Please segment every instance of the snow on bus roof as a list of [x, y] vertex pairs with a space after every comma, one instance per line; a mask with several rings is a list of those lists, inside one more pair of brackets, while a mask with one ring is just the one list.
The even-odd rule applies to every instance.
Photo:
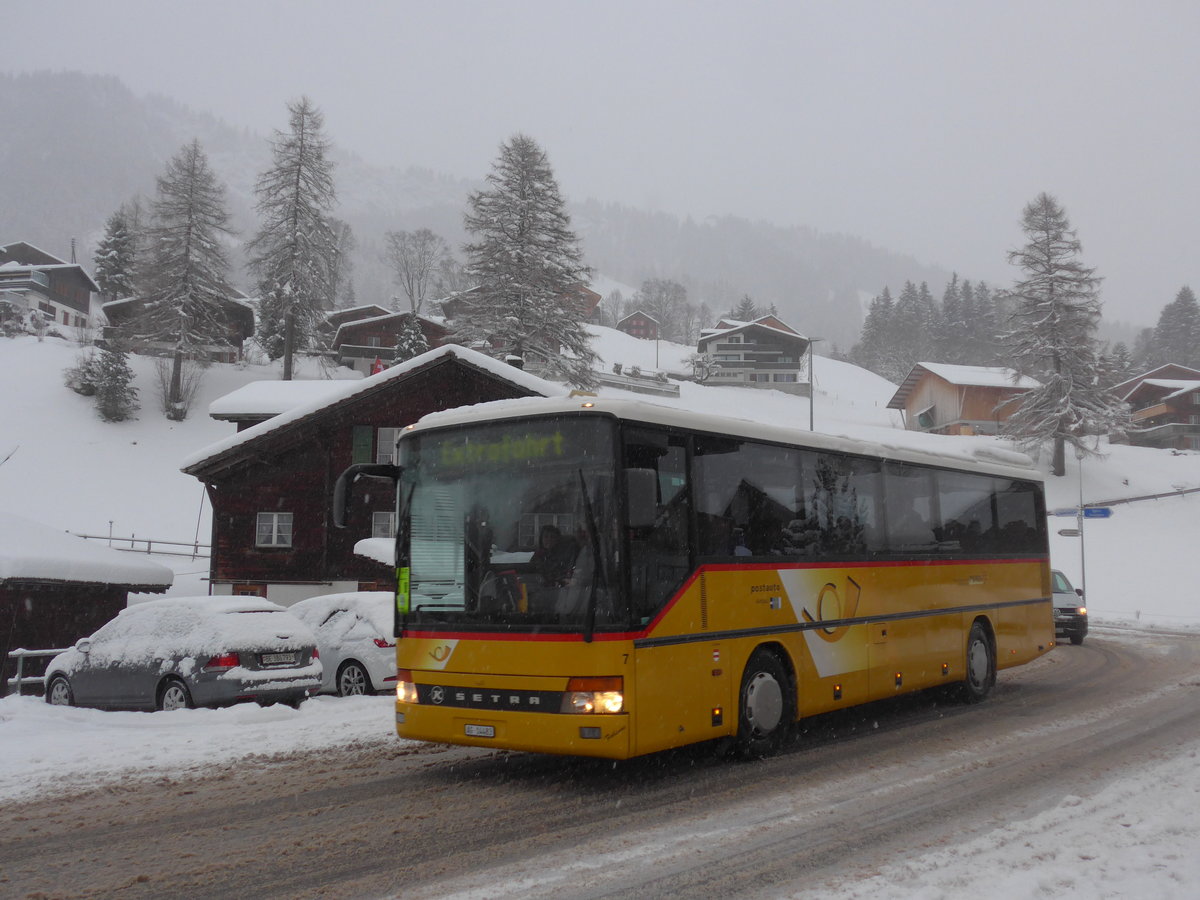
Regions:
[[874, 426], [839, 423], [840, 432], [821, 432], [756, 421], [737, 416], [671, 405], [665, 401], [583, 395], [566, 398], [525, 398], [502, 400], [428, 414], [404, 433], [419, 433], [427, 429], [498, 419], [589, 410], [650, 423], [807, 446], [817, 449], [856, 454], [876, 455], [883, 458], [941, 466], [978, 468], [1013, 477], [1041, 481], [1043, 477], [1026, 454], [997, 445], [996, 440], [977, 436], [946, 436]]

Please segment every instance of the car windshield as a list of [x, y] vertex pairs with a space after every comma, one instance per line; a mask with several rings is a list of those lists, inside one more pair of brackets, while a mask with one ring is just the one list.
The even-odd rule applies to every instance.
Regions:
[[1052, 573], [1053, 585], [1053, 591], [1056, 593], [1074, 593], [1074, 589], [1069, 581], [1061, 572], [1056, 571]]
[[609, 419], [577, 415], [550, 419], [506, 421], [428, 433], [400, 441], [403, 477], [400, 489], [408, 529], [400, 541], [400, 558], [408, 561], [409, 611], [406, 624], [442, 623], [470, 627], [570, 630], [612, 627], [628, 620], [617, 595], [614, 483], [613, 426]]

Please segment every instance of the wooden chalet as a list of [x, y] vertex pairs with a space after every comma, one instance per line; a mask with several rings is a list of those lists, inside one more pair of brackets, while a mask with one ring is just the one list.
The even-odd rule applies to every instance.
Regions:
[[[334, 357], [339, 364], [367, 374], [391, 364], [396, 358], [399, 341], [406, 320], [413, 315], [409, 312], [387, 312], [383, 314], [344, 321], [337, 326], [330, 338], [330, 344]], [[450, 331], [442, 323], [424, 316], [417, 316], [417, 322], [431, 350], [440, 346], [447, 340]]]
[[[206, 356], [213, 361], [224, 362], [235, 362], [241, 358], [244, 342], [255, 334], [255, 313], [251, 301], [244, 297], [230, 297], [221, 304], [225, 322], [224, 342], [206, 348]], [[151, 355], [166, 355], [174, 350], [174, 341], [146, 341], [137, 336], [137, 324], [144, 307], [143, 297], [131, 297], [105, 302], [102, 309], [108, 324], [104, 332], [106, 340], [116, 331], [124, 333], [128, 346], [135, 352]]]
[[808, 394], [806, 354], [809, 350], [810, 340], [772, 314], [748, 322], [722, 319], [714, 327], [702, 331], [698, 344], [698, 352], [711, 357], [719, 365], [710, 382], [715, 385], [733, 385], [776, 389], [799, 394]]
[[[127, 605], [129, 592], [161, 593], [173, 584], [174, 572], [142, 555], [115, 550], [15, 515], [0, 512], [0, 623], [0, 697], [4, 694], [8, 679], [15, 674], [8, 660], [9, 650], [65, 648], [99, 628]], [[48, 659], [41, 659], [27, 675], [43, 672]]]
[[659, 336], [659, 324], [656, 319], [640, 310], [638, 310], [620, 319], [616, 325], [616, 329], [633, 337], [645, 340], [657, 340]]
[[86, 329], [93, 324], [92, 298], [100, 289], [80, 265], [67, 262], [24, 241], [0, 246], [0, 295], [9, 314], [40, 311], [47, 323]]
[[1126, 437], [1131, 445], [1180, 450], [1200, 450], [1200, 371], [1176, 364], [1166, 364], [1116, 386], [1115, 393], [1130, 406], [1132, 425]]
[[1016, 408], [1014, 401], [1019, 395], [1039, 385], [1036, 380], [1023, 376], [1014, 381], [1015, 371], [1001, 367], [983, 367], [920, 362], [915, 365], [888, 404], [888, 408], [901, 410], [906, 429], [946, 435], [995, 435]]
[[392, 588], [395, 572], [388, 566], [354, 553], [356, 541], [373, 537], [390, 537], [394, 532], [394, 493], [384, 481], [376, 489], [356, 491], [346, 529], [333, 529], [330, 518], [331, 496], [335, 478], [353, 462], [390, 462], [397, 431], [428, 413], [492, 400], [563, 394], [566, 389], [457, 345], [446, 345], [364, 379], [336, 383], [340, 389], [249, 427], [186, 460], [182, 470], [204, 482], [212, 508], [211, 592], [255, 594], [286, 605], [307, 597], [330, 592]]

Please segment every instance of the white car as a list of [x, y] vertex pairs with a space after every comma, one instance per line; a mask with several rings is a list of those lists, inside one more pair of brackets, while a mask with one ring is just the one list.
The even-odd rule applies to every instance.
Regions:
[[321, 692], [346, 696], [388, 691], [394, 687], [397, 675], [393, 609], [394, 595], [390, 592], [352, 592], [318, 596], [301, 601], [289, 607], [289, 611], [314, 631], [324, 670]]

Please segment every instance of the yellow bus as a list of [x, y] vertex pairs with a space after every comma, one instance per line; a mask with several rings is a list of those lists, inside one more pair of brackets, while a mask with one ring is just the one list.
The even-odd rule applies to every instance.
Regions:
[[988, 695], [998, 670], [1032, 661], [1055, 644], [1043, 485], [1026, 457], [980, 442], [946, 439], [944, 452], [903, 448], [611, 398], [536, 399], [486, 404], [429, 416], [400, 433], [396, 467], [354, 467], [342, 476], [389, 475], [398, 481], [396, 633], [399, 676], [395, 710], [397, 733], [409, 739], [560, 754], [622, 758], [723, 738], [745, 755], [760, 756], [777, 750], [800, 718], [941, 685], [973, 703]]

